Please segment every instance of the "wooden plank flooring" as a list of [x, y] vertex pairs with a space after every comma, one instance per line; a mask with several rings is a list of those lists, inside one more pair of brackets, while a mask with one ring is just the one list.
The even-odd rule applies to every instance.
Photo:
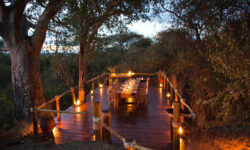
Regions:
[[[148, 100], [147, 104], [141, 104], [138, 108], [133, 104], [126, 104], [119, 107], [118, 112], [111, 108], [111, 127], [117, 131], [124, 137], [135, 137], [137, 144], [148, 147], [154, 149], [166, 149], [171, 141], [170, 140], [169, 118], [167, 113], [164, 109], [167, 107], [167, 103], [164, 94], [161, 89], [153, 85], [150, 85], [148, 93]], [[92, 125], [92, 116], [87, 114], [79, 115], [81, 114], [61, 114], [61, 121], [56, 121], [57, 126], [53, 131], [56, 144], [66, 143], [73, 140], [90, 141], [93, 139], [92, 134], [93, 134]], [[95, 93], [94, 96], [87, 95], [87, 102], [83, 104], [79, 107], [71, 107], [67, 110], [78, 111], [92, 111], [92, 105], [93, 101], [100, 101], [102, 110], [109, 108], [108, 107], [108, 87], [103, 87], [102, 91], [99, 88], [95, 89]], [[122, 147], [122, 143], [116, 138], [112, 135], [112, 144]]]

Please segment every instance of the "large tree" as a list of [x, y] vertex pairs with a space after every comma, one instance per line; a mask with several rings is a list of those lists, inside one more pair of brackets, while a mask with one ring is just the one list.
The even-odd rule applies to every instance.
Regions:
[[96, 37], [101, 26], [105, 26], [107, 30], [108, 29], [112, 28], [120, 23], [121, 23], [121, 15], [123, 15], [122, 19], [124, 23], [125, 22], [130, 22], [134, 20], [146, 17], [145, 13], [149, 11], [149, 1], [145, 0], [137, 0], [133, 1], [129, 0], [87, 0], [81, 1], [82, 0], [77, 0], [72, 3], [68, 3], [68, 13], [63, 16], [62, 22], [66, 22], [66, 25], [69, 30], [73, 32], [80, 44], [79, 59], [79, 97], [80, 101], [85, 101], [85, 90], [87, 63], [87, 55], [93, 41]]
[[[13, 0], [9, 1], [0, 0], [0, 35], [3, 39], [7, 46], [10, 51], [11, 61], [11, 76], [12, 80], [13, 96], [15, 107], [15, 118], [18, 120], [24, 120], [29, 121], [31, 120], [30, 107], [39, 105], [45, 102], [45, 100], [41, 81], [40, 72], [40, 53], [45, 39], [49, 24], [52, 18], [54, 18], [57, 13], [60, 9], [62, 5], [62, 1], [53, 0], [47, 1], [18, 0]], [[37, 21], [35, 25], [29, 21], [28, 22], [27, 15], [34, 12], [26, 12], [27, 9], [32, 7], [33, 4], [42, 5], [44, 8]], [[27, 33], [31, 26], [35, 29], [31, 36]]]

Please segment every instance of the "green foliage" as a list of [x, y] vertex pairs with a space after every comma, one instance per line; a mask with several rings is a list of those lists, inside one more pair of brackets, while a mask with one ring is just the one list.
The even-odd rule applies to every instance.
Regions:
[[242, 19], [234, 21], [229, 22], [224, 28], [221, 33], [219, 33], [211, 37], [208, 41], [207, 48], [210, 52], [210, 61], [212, 65], [215, 72], [222, 75], [219, 80], [223, 80], [227, 82], [215, 98], [217, 103], [221, 103], [222, 111], [218, 115], [219, 118], [236, 120], [240, 120], [246, 123], [250, 118], [249, 116], [250, 112], [250, 107], [249, 96], [250, 90], [248, 81], [249, 73], [249, 41], [248, 37], [249, 33], [248, 23], [246, 19], [242, 18]]
[[[209, 121], [218, 120], [222, 120], [226, 122], [242, 124], [249, 124], [249, 99], [249, 86], [248, 82], [249, 74], [249, 5], [246, 0], [238, 1], [227, 1], [213, 0], [209, 1], [191, 0], [182, 0], [174, 1], [158, 0], [156, 4], [157, 8], [156, 13], [160, 12], [169, 13], [172, 17], [172, 23], [179, 26], [176, 27], [185, 29], [191, 36], [188, 37], [189, 41], [185, 39], [179, 42], [184, 44], [193, 40], [191, 49], [189, 45], [183, 49], [179, 47], [172, 52], [173, 56], [172, 62], [175, 62], [171, 69], [176, 67], [175, 72], [183, 72], [186, 77], [186, 82], [192, 90], [189, 94], [190, 102], [195, 110], [198, 114], [198, 118], [199, 126], [207, 128], [209, 126]], [[164, 42], [171, 48], [177, 47], [179, 45], [172, 44]]]

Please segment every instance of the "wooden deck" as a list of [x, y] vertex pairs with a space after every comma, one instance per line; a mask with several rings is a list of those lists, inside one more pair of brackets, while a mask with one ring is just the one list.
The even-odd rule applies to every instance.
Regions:
[[[120, 106], [118, 112], [111, 108], [111, 127], [116, 130], [120, 134], [125, 137], [135, 137], [137, 144], [148, 147], [154, 149], [166, 149], [171, 141], [170, 137], [169, 120], [168, 114], [165, 110], [167, 103], [162, 89], [157, 87], [153, 85], [150, 85], [148, 93], [148, 101], [146, 104], [142, 104], [138, 107], [134, 104], [127, 104]], [[92, 120], [92, 116], [87, 114], [82, 115], [78, 114], [61, 114], [61, 121], [56, 121], [57, 126], [53, 131], [56, 144], [65, 143], [74, 140], [89, 141], [93, 140]], [[94, 96], [87, 95], [87, 102], [83, 104], [79, 107], [70, 107], [69, 110], [80, 111], [92, 111], [92, 106], [93, 101], [100, 101], [102, 110], [107, 109], [108, 107], [108, 97], [107, 93], [108, 87], [103, 87], [102, 90], [98, 88], [95, 91]], [[122, 146], [122, 142], [117, 139], [116, 137], [112, 136], [112, 145]]]

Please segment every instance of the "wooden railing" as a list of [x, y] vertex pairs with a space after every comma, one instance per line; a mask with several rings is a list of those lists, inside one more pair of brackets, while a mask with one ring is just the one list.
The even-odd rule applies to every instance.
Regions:
[[[91, 114], [91, 112], [80, 112], [64, 111], [60, 110], [60, 99], [64, 96], [70, 93], [72, 94], [72, 105], [76, 105], [76, 99], [75, 90], [79, 87], [72, 87], [72, 88], [59, 95], [56, 96], [50, 100], [41, 105], [37, 107], [31, 108], [31, 110], [33, 117], [33, 126], [34, 134], [37, 135], [38, 135], [38, 122], [37, 113], [40, 112], [52, 112], [57, 114], [57, 119], [60, 120], [61, 118], [61, 113], [76, 114], [87, 114], [85, 113]], [[109, 74], [104, 72], [104, 73], [87, 81], [86, 84], [93, 82], [92, 83], [92, 91], [94, 87], [94, 85], [93, 87], [95, 81], [98, 80], [98, 84], [100, 84], [100, 78], [104, 77], [104, 79], [106, 75], [110, 75]], [[53, 102], [56, 102], [56, 110], [46, 109], [44, 108]]]
[[[31, 108], [31, 111], [33, 115], [33, 124], [34, 134], [37, 135], [38, 133], [38, 129], [37, 112], [52, 112], [57, 114], [57, 119], [61, 120], [60, 113], [77, 114], [92, 114], [93, 116], [93, 121], [98, 127], [98, 125], [102, 125], [105, 129], [114, 135], [119, 139], [121, 139], [124, 144], [126, 148], [149, 149], [148, 148], [138, 145], [133, 141], [128, 141], [120, 135], [110, 127], [110, 123], [103, 121], [106, 119], [101, 119], [100, 114], [105, 112], [101, 112], [100, 108], [100, 104], [96, 103], [94, 103], [94, 108], [93, 112], [83, 111], [85, 112], [78, 112], [66, 111], [60, 110], [60, 99], [67, 94], [71, 93], [72, 95], [72, 102], [74, 106], [76, 103], [76, 98], [75, 91], [78, 87], [72, 87], [72, 88], [59, 95], [52, 99], [37, 107], [33, 108]], [[171, 133], [172, 131], [171, 136], [173, 136], [173, 145], [171, 146], [176, 147], [179, 143], [179, 137], [178, 130], [180, 126], [180, 103], [188, 109], [190, 113], [188, 114], [182, 114], [183, 117], [190, 117], [194, 119], [195, 115], [191, 108], [185, 103], [185, 101], [179, 93], [177, 89], [176, 88], [165, 74], [163, 75], [165, 76], [157, 76], [163, 79], [163, 88], [165, 92], [166, 90], [167, 95], [166, 95], [168, 99], [168, 93], [170, 93], [170, 98], [173, 104], [173, 113], [169, 115], [171, 119], [170, 118]], [[109, 78], [109, 85], [112, 85], [112, 78], [116, 78], [117, 77], [109, 73], [104, 73], [87, 81], [86, 84], [92, 83], [92, 91], [94, 91], [95, 87], [95, 81], [98, 81], [98, 85], [100, 85], [100, 79], [103, 78], [105, 79], [106, 76], [110, 77]], [[130, 77], [137, 76], [156, 76], [159, 74], [147, 73], [133, 73]], [[46, 109], [44, 107], [53, 102], [56, 102], [56, 110]], [[100, 137], [101, 141], [102, 139], [100, 136], [98, 131], [95, 132], [96, 136], [96, 137]], [[125, 75], [128, 73], [122, 73]], [[95, 125], [93, 128], [94, 128], [95, 131]]]

